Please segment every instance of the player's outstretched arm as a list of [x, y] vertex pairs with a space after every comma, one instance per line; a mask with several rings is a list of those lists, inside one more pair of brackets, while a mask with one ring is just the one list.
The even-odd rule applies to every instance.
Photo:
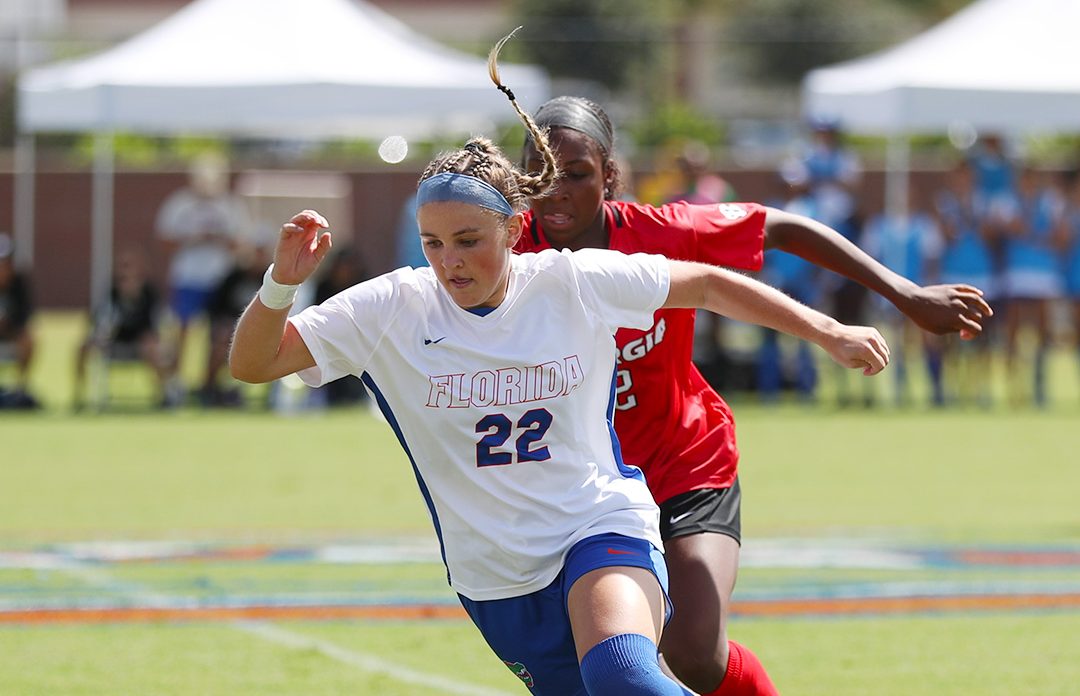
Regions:
[[841, 366], [862, 369], [865, 375], [876, 374], [885, 368], [889, 360], [889, 348], [881, 334], [871, 327], [845, 325], [826, 315], [800, 303], [773, 287], [729, 270], [704, 264], [670, 260], [669, 264], [671, 283], [665, 307], [685, 307], [706, 309], [731, 318], [771, 328], [812, 342], [820, 346]]
[[794, 254], [855, 281], [886, 298], [921, 328], [935, 334], [958, 333], [966, 340], [981, 334], [983, 321], [993, 314], [980, 289], [968, 285], [956, 284], [920, 286], [884, 266], [830, 227], [807, 217], [773, 208], [767, 208], [765, 246]]
[[235, 379], [252, 383], [267, 382], [315, 365], [313, 357], [297, 331], [287, 320], [295, 288], [312, 274], [331, 247], [330, 233], [320, 234], [327, 225], [326, 219], [316, 212], [305, 209], [283, 225], [275, 252], [275, 258], [269, 280], [265, 279], [259, 294], [248, 306], [239, 320], [233, 335], [229, 358], [230, 372]]

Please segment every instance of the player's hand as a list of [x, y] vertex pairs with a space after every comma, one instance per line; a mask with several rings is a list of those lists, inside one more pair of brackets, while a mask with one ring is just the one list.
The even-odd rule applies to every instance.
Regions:
[[898, 308], [917, 325], [924, 330], [936, 334], [958, 333], [962, 339], [969, 340], [978, 336], [983, 331], [983, 322], [993, 315], [993, 310], [985, 300], [982, 291], [972, 286], [961, 284], [949, 284], [919, 287], [897, 304]]
[[874, 327], [839, 325], [828, 339], [821, 344], [835, 362], [845, 367], [861, 369], [864, 375], [873, 375], [882, 371], [888, 365], [890, 353], [888, 345], [882, 335]]
[[328, 227], [328, 223], [322, 215], [312, 210], [304, 210], [294, 216], [282, 226], [274, 257], [273, 279], [278, 283], [290, 285], [300, 284], [311, 275], [331, 248], [331, 236], [329, 232], [322, 232]]

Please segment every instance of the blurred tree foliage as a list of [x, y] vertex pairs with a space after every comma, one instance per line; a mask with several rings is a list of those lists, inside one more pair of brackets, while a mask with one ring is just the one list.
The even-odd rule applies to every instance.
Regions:
[[860, 56], [907, 39], [966, 5], [971, 0], [756, 0], [753, 4], [738, 0], [668, 0], [662, 3], [645, 0], [512, 0], [511, 17], [526, 28], [507, 56], [540, 64], [554, 76], [596, 82], [637, 106], [637, 117], [631, 129], [636, 141], [646, 146], [682, 137], [714, 143], [720, 133], [714, 119], [694, 109], [693, 96], [685, 91], [686, 63], [700, 52], [684, 50], [702, 22], [712, 23], [718, 44], [710, 48], [732, 59], [725, 62], [735, 79], [794, 88], [811, 68]]
[[665, 39], [665, 17], [669, 3], [660, 3], [649, 0], [513, 0], [512, 15], [528, 30], [521, 38], [522, 51], [529, 61], [542, 65], [554, 76], [596, 81], [614, 90], [626, 87], [634, 71], [648, 65]]
[[630, 132], [636, 144], [642, 147], [657, 147], [679, 140], [694, 140], [711, 147], [719, 146], [725, 139], [725, 131], [715, 119], [699, 112], [690, 105], [680, 102], [670, 102], [658, 106], [649, 113], [647, 117], [630, 125]]
[[[207, 152], [214, 152], [229, 157], [229, 141], [208, 136], [202, 137], [187, 136], [175, 137], [159, 137], [128, 133], [116, 133], [113, 137], [113, 152], [116, 163], [124, 167], [154, 169], [168, 162], [183, 167], [197, 155]], [[65, 136], [41, 136], [47, 143], [49, 137], [59, 137], [58, 142], [65, 142], [77, 160], [87, 165], [94, 160], [94, 134], [77, 134]]]
[[[741, 55], [752, 68], [752, 78], [780, 84], [795, 84], [811, 68], [859, 56], [903, 40], [969, 4], [971, 0], [754, 0], [669, 0], [663, 3], [646, 0], [513, 0], [510, 15], [527, 29], [513, 55], [544, 66], [553, 76], [591, 80], [617, 92], [645, 76], [655, 90], [668, 93], [678, 67], [674, 54], [687, 26], [703, 20], [723, 24], [723, 50]], [[654, 95], [644, 92], [636, 95], [647, 102]]]
[[947, 0], [899, 0], [868, 2], [861, 0], [756, 0], [753, 12], [729, 12], [729, 33], [749, 60], [753, 77], [767, 82], [795, 85], [813, 68], [854, 58], [894, 45], [920, 32], [950, 13], [945, 7]]

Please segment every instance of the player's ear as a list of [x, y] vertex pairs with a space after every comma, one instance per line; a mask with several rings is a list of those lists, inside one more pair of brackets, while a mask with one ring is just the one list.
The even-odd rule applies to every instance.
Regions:
[[604, 179], [604, 195], [605, 199], [612, 198], [613, 196], [614, 187], [617, 176], [617, 170], [615, 162], [609, 158], [604, 161], [603, 171]]
[[507, 223], [507, 248], [513, 249], [519, 240], [524, 229], [524, 213], [519, 212], [509, 217]]

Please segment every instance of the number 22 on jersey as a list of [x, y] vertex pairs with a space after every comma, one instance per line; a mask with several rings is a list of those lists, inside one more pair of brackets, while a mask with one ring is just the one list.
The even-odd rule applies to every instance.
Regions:
[[[490, 414], [478, 421], [475, 427], [476, 434], [486, 433], [476, 445], [476, 459], [478, 467], [494, 466], [533, 461], [545, 461], [551, 458], [549, 447], [539, 444], [551, 426], [553, 418], [550, 412], [542, 408], [529, 410], [519, 418], [516, 424], [502, 413]], [[515, 433], [513, 452], [500, 450]]]

